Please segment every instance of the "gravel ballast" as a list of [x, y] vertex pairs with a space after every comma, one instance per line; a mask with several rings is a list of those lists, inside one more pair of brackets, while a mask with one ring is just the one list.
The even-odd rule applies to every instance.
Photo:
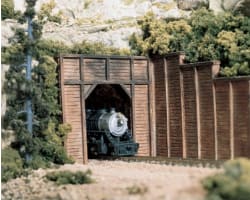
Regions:
[[[23, 177], [12, 180], [6, 183], [2, 184], [2, 199], [23, 199], [27, 200], [31, 199], [76, 200], [150, 200], [154, 199], [165, 200], [204, 200], [205, 192], [202, 188], [200, 181], [205, 177], [214, 174], [220, 170], [212, 168], [194, 167], [174, 166], [155, 164], [133, 162], [129, 163], [121, 161], [108, 161], [90, 160], [88, 165], [83, 165], [77, 164], [61, 166], [59, 169], [39, 169], [33, 172], [27, 177]], [[63, 170], [77, 171], [79, 170], [86, 171], [87, 169], [91, 169], [94, 183], [82, 185], [64, 185], [58, 186], [54, 183], [49, 181], [44, 177], [48, 171]]]

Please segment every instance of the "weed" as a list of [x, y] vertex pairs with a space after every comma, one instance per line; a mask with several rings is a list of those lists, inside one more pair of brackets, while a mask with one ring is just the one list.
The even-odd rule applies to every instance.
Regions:
[[23, 162], [18, 152], [19, 151], [17, 151], [10, 147], [8, 147], [2, 150], [1, 165], [1, 169], [2, 173], [1, 180], [2, 182], [6, 182], [11, 179], [14, 178], [21, 176], [24, 171], [23, 166]]
[[206, 199], [209, 200], [244, 200], [249, 200], [250, 198], [250, 160], [245, 159], [241, 158], [236, 160], [226, 162], [224, 166], [224, 172], [205, 178], [202, 182], [203, 186], [207, 191], [207, 195]]
[[86, 0], [84, 3], [84, 9], [88, 9], [92, 1], [93, 0]]
[[130, 195], [143, 195], [148, 192], [148, 190], [147, 186], [142, 186], [134, 185], [130, 187], [127, 187], [127, 190]]
[[70, 184], [88, 184], [93, 182], [93, 179], [90, 177], [92, 173], [90, 170], [84, 171], [86, 172], [79, 171], [73, 172], [65, 170], [66, 171], [56, 171], [48, 173], [45, 177], [49, 180], [54, 182], [59, 185]]

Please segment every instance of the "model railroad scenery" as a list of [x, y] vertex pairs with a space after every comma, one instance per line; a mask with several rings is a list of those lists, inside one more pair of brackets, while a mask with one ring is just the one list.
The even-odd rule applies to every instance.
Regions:
[[223, 1], [201, 0], [66, 0], [1, 0], [2, 47], [2, 60], [1, 151], [1, 198], [8, 200], [26, 199], [55, 200], [153, 200], [250, 200], [250, 15], [250, 0], [231, 0]]

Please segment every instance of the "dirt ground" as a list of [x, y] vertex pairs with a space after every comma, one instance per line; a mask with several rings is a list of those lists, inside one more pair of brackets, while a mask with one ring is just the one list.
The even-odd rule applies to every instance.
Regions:
[[[137, 163], [133, 162], [129, 163], [121, 161], [106, 161], [90, 160], [89, 165], [82, 165], [78, 164], [61, 166], [59, 169], [52, 169], [46, 170], [40, 169], [35, 171], [27, 177], [24, 177], [9, 181], [8, 183], [2, 185], [2, 200], [9, 199], [25, 199], [29, 200], [38, 199], [42, 200], [46, 199], [61, 200], [203, 200], [205, 193], [201, 187], [200, 180], [206, 176], [216, 173], [218, 169], [210, 168], [173, 166], [156, 164], [142, 163]], [[89, 169], [93, 172], [92, 177], [95, 181], [94, 183], [86, 185], [69, 185], [57, 186], [52, 182], [46, 180], [44, 176], [48, 171], [61, 170], [69, 170], [73, 171], [82, 170], [84, 171]]]

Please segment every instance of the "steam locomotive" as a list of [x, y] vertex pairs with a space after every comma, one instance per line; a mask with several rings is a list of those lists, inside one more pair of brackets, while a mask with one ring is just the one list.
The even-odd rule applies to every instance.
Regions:
[[92, 110], [88, 109], [86, 113], [87, 129], [88, 151], [89, 157], [95, 157], [100, 155], [123, 156], [132, 156], [136, 154], [138, 150], [139, 144], [134, 142], [131, 132], [128, 128], [128, 124], [127, 119], [123, 114], [112, 109], [108, 113], [108, 111], [104, 109], [96, 110]]

